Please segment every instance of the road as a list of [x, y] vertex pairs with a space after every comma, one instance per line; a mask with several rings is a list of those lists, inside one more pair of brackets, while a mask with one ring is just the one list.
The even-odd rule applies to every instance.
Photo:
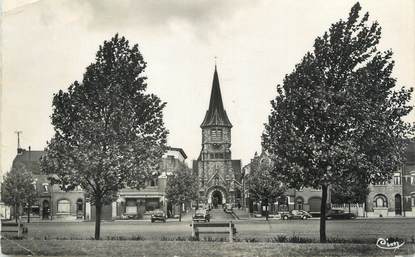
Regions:
[[[410, 241], [415, 240], [415, 218], [386, 218], [382, 219], [331, 220], [327, 220], [327, 238], [360, 239], [386, 237], [398, 237]], [[189, 221], [178, 222], [177, 220], [168, 220], [168, 223], [151, 223], [147, 221], [124, 221], [102, 222], [101, 234], [103, 239], [130, 239], [133, 237], [140, 237], [149, 240], [159, 240], [172, 239], [180, 237], [187, 237], [191, 235], [191, 229]], [[264, 220], [247, 220], [235, 221], [239, 238], [271, 238], [279, 235], [307, 237], [315, 239], [319, 237], [319, 219], [311, 219], [309, 220], [271, 220], [267, 222]], [[88, 222], [72, 223], [68, 222], [64, 223], [51, 222], [43, 223], [31, 223], [28, 225], [29, 231], [28, 238], [41, 239], [52, 239], [56, 238], [67, 239], [84, 239], [91, 238], [94, 233], [94, 222]]]

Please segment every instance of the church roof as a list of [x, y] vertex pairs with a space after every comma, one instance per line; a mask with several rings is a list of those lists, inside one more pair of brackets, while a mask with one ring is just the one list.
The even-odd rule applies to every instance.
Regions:
[[201, 128], [212, 126], [216, 126], [233, 127], [229, 119], [223, 106], [222, 98], [220, 88], [217, 70], [216, 65], [213, 78], [211, 94], [210, 99], [209, 108], [201, 125]]

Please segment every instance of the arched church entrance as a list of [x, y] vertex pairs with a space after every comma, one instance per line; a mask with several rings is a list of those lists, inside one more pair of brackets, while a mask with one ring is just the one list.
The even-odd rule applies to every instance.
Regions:
[[221, 208], [224, 203], [225, 205], [226, 201], [227, 194], [224, 188], [220, 186], [213, 186], [215, 187], [211, 187], [207, 192], [207, 200], [209, 205], [214, 208]]
[[213, 207], [214, 208], [219, 208], [223, 203], [223, 197], [220, 191], [216, 190], [214, 191], [213, 191], [212, 195], [212, 199], [211, 199]]

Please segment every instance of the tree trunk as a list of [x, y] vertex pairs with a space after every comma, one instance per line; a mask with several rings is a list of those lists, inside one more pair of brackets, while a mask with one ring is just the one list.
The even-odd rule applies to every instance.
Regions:
[[27, 219], [27, 223], [30, 223], [30, 219], [31, 205], [28, 205], [27, 212], [27, 216], [28, 214]]
[[102, 206], [101, 199], [95, 202], [95, 208], [96, 212], [95, 222], [95, 240], [99, 240], [100, 238], [100, 232], [101, 218], [101, 214]]
[[15, 211], [14, 212], [14, 213], [16, 224], [18, 220], [18, 208], [16, 203], [14, 206]]
[[179, 206], [179, 222], [181, 222], [182, 212], [182, 203], [180, 203]]
[[367, 197], [369, 196], [365, 195], [364, 206], [364, 215], [367, 219]]
[[268, 221], [269, 215], [268, 206], [269, 208], [268, 203], [268, 199], [267, 199], [263, 202], [265, 202], [265, 211], [266, 221]]
[[348, 205], [349, 213], [351, 213], [351, 203], [349, 201]]
[[324, 185], [322, 187], [322, 195], [320, 215], [320, 243], [325, 243], [326, 241], [326, 213], [327, 191], [327, 187], [328, 186]]
[[269, 217], [268, 210], [268, 206], [266, 206], [266, 221], [268, 221]]

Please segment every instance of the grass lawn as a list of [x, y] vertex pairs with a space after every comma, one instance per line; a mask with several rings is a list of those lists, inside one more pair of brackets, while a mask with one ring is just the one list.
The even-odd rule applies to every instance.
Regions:
[[[376, 242], [379, 237], [385, 238], [398, 237], [409, 243], [415, 243], [415, 219], [384, 219], [362, 220], [347, 220], [329, 221], [327, 224], [327, 236], [329, 239], [362, 240], [368, 243]], [[101, 226], [101, 239], [110, 239], [114, 237], [122, 237], [125, 239], [132, 239], [132, 237], [141, 237], [147, 240], [161, 240], [165, 238], [190, 237], [192, 230], [190, 226], [190, 222], [177, 222], [157, 223], [130, 221], [123, 222], [103, 222]], [[239, 221], [235, 222], [238, 233], [237, 237], [241, 239], [247, 239], [254, 238], [258, 241], [266, 241], [275, 237], [282, 235], [289, 237], [295, 236], [312, 239], [314, 241], [318, 241], [319, 237], [319, 220], [294, 221], [274, 220], [269, 222], [261, 221]], [[94, 234], [94, 222], [66, 223], [48, 222], [50, 223], [41, 222], [43, 223], [32, 223], [28, 224], [28, 230], [27, 239], [43, 240], [44, 239], [90, 239]], [[333, 241], [339, 243], [343, 241]]]
[[378, 248], [373, 244], [316, 244], [274, 243], [255, 243], [239, 242], [235, 243], [217, 242], [168, 241], [123, 241], [117, 240], [113, 241], [107, 240], [96, 241], [92, 240], [24, 240], [10, 241], [2, 239], [1, 243], [2, 253], [8, 255], [28, 255], [27, 251], [23, 250], [22, 246], [32, 251], [34, 255], [63, 256], [129, 256], [133, 257], [144, 256], [148, 257], [157, 256], [175, 256], [179, 257], [190, 256], [201, 256], [205, 257], [222, 256], [233, 256], [237, 257], [246, 256], [254, 257], [271, 256], [398, 256], [413, 256], [415, 253], [415, 244], [407, 244], [395, 252], [392, 250], [383, 250]]

